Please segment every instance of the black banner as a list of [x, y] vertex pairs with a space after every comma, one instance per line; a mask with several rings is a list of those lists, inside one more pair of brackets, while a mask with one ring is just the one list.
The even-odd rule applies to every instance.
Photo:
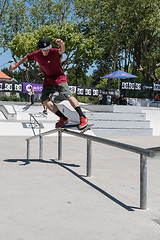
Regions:
[[91, 87], [77, 87], [76, 90], [77, 96], [81, 96], [92, 97], [98, 97], [99, 93], [100, 93], [100, 89]]
[[147, 91], [152, 90], [156, 91], [160, 91], [160, 84], [145, 83], [141, 84], [143, 83], [133, 82], [126, 82], [122, 81], [121, 84], [121, 90], [135, 90], [142, 91], [140, 90]]
[[160, 91], [160, 84], [153, 84], [154, 88], [154, 91]]
[[141, 83], [135, 82], [121, 82], [121, 90], [139, 90], [140, 92], [141, 88], [142, 88]]
[[101, 92], [104, 95], [108, 95], [115, 96], [119, 95], [119, 90], [117, 89], [111, 89], [109, 90], [97, 88], [91, 87], [76, 87], [76, 92], [77, 96], [83, 96], [94, 97], [98, 97], [98, 96]]
[[22, 83], [17, 83], [19, 82], [15, 83], [17, 82], [12, 83], [3, 81], [1, 82], [0, 83], [0, 92], [22, 92], [23, 88]]
[[[108, 90], [99, 88], [91, 87], [85, 87], [73, 86], [69, 86], [70, 89], [73, 94], [76, 93], [78, 97], [79, 96], [96, 97], [101, 93], [104, 95], [118, 96], [119, 92], [119, 90], [117, 89], [112, 89]], [[23, 83], [13, 82], [0, 81], [0, 92], [16, 92], [18, 93], [23, 92]]]
[[100, 89], [91, 87], [76, 87], [76, 92], [77, 96], [83, 96], [94, 97], [98, 97], [99, 93], [100, 93]]

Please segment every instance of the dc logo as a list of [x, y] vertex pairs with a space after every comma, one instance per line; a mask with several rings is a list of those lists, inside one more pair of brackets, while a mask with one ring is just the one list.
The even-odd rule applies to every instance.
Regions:
[[20, 85], [16, 84], [15, 85], [15, 90], [20, 92], [21, 90], [22, 92], [22, 85], [18, 84]]
[[29, 93], [30, 91], [30, 87], [31, 87], [33, 86], [29, 84], [27, 86], [26, 84], [26, 89]]

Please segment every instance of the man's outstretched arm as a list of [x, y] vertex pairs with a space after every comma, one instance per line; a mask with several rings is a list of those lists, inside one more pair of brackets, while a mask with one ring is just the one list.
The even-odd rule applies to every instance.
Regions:
[[18, 67], [25, 62], [29, 61], [28, 60], [27, 56], [24, 57], [18, 62], [14, 64], [9, 66], [9, 70], [11, 71], [16, 69]]
[[57, 39], [56, 42], [60, 47], [59, 51], [59, 55], [62, 55], [65, 51], [65, 46], [64, 42], [60, 39]]

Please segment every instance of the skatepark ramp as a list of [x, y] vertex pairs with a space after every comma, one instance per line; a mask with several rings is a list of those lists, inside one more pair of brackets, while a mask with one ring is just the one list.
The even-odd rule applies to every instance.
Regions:
[[17, 114], [13, 105], [0, 105], [0, 110], [6, 119], [10, 120], [11, 119], [16, 119], [17, 118]]
[[49, 135], [53, 133], [58, 132], [58, 160], [62, 160], [62, 134], [64, 133], [75, 136], [81, 138], [83, 138], [87, 140], [87, 155], [86, 174], [89, 178], [91, 176], [92, 158], [92, 141], [97, 142], [105, 145], [109, 145], [113, 147], [119, 148], [124, 150], [136, 153], [140, 155], [140, 208], [144, 210], [148, 209], [147, 208], [147, 158], [153, 158], [157, 156], [160, 156], [160, 147], [150, 148], [142, 148], [135, 146], [103, 138], [86, 134], [63, 128], [61, 129], [55, 129], [41, 133], [37, 135], [30, 137], [26, 139], [27, 143], [27, 160], [31, 159], [30, 158], [30, 141], [36, 138], [39, 138], [39, 159], [43, 159], [43, 137]]

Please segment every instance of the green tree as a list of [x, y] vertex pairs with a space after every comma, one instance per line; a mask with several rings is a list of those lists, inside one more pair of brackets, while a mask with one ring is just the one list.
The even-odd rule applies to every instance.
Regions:
[[[160, 39], [160, 0], [107, 0], [59, 0], [55, 1], [49, 0], [9, 0], [4, 2], [0, 1], [0, 6], [2, 6], [3, 19], [0, 23], [1, 31], [0, 43], [4, 50], [10, 48], [12, 52], [13, 58], [17, 61], [26, 54], [36, 49], [36, 44], [41, 36], [48, 36], [54, 43], [56, 38], [62, 38], [66, 44], [66, 55], [63, 56], [63, 66], [65, 71], [69, 72], [80, 67], [83, 72], [91, 66], [93, 62], [96, 64], [96, 71], [94, 74], [94, 83], [98, 84], [100, 77], [115, 70], [120, 69], [127, 71], [132, 70], [133, 74], [142, 74], [145, 81], [159, 81], [159, 76], [156, 69], [160, 67], [160, 49], [159, 45]], [[34, 69], [38, 69], [37, 64], [25, 64], [26, 70], [30, 69], [35, 76], [36, 81], [40, 80], [39, 76]], [[3, 7], [9, 4], [7, 8]]]
[[86, 72], [83, 71], [81, 67], [74, 69], [74, 71], [68, 73], [67, 76], [69, 85], [84, 86], [93, 86], [93, 78], [86, 75]]
[[0, 26], [1, 32], [0, 41], [0, 45], [4, 50], [8, 50], [8, 42], [11, 42], [14, 36], [18, 33], [24, 33], [28, 31], [32, 32], [37, 29], [44, 25], [48, 25], [57, 24], [62, 27], [64, 21], [69, 21], [69, 19], [71, 8], [71, 1], [69, 0], [65, 1], [61, 0], [54, 1], [50, 0], [6, 0], [4, 1], [0, 1], [0, 8], [1, 6], [0, 16], [3, 15], [0, 19]]
[[2, 21], [3, 16], [5, 12], [5, 9], [8, 8], [9, 4], [9, 0], [0, 0], [0, 21]]
[[160, 10], [160, 4], [159, 0], [120, 0], [103, 0], [99, 2], [92, 0], [84, 0], [82, 1], [76, 1], [75, 8], [76, 6], [76, 14], [80, 20], [80, 26], [82, 26], [83, 32], [88, 35], [94, 32], [99, 39], [98, 43], [103, 49], [102, 53], [96, 61], [97, 69], [100, 72], [106, 71], [105, 74], [118, 69], [123, 69], [127, 72], [131, 65], [135, 74], [139, 71], [142, 73], [144, 78], [148, 81], [158, 80], [156, 74], [155, 69], [160, 65], [159, 52], [159, 41], [160, 43], [159, 34]]
[[62, 26], [65, 21], [68, 20], [69, 22], [70, 18], [70, 14], [72, 5], [72, 1], [70, 0], [59, 0], [55, 1], [49, 0], [28, 0], [28, 9], [29, 15], [30, 29], [35, 30], [39, 28], [44, 25], [52, 25], [53, 23], [58, 25], [61, 26]]
[[29, 24], [27, 14], [27, 9], [25, 0], [17, 1], [19, 0], [14, 0], [12, 1], [8, 1], [9, 3], [9, 5], [4, 11], [3, 17], [0, 24], [1, 28], [1, 33], [2, 33], [0, 41], [1, 43], [1, 48], [2, 46], [4, 50], [6, 50], [8, 49], [8, 44], [18, 32], [25, 32]]
[[[64, 71], [71, 71], [76, 68], [80, 65], [85, 69], [89, 68], [89, 67], [93, 62], [95, 58], [96, 54], [98, 54], [98, 48], [96, 43], [96, 39], [93, 37], [89, 37], [85, 39], [82, 33], [78, 32], [74, 24], [70, 22], [64, 24], [61, 27], [57, 25], [44, 26], [40, 27], [40, 29], [33, 32], [19, 33], [16, 34], [12, 41], [8, 44], [10, 49], [11, 49], [12, 55], [15, 61], [19, 61], [19, 59], [31, 52], [35, 51], [37, 46], [38, 41], [41, 37], [46, 36], [52, 41], [54, 47], [59, 47], [55, 43], [56, 38], [61, 38], [65, 42], [66, 48], [65, 54], [62, 61]], [[23, 64], [25, 68], [30, 70], [34, 75], [36, 82], [40, 80], [39, 74], [37, 74], [33, 69], [39, 69], [36, 63], [28, 62]]]
[[[129, 66], [132, 65], [133, 73], [137, 73], [139, 71], [143, 74], [144, 78], [148, 81], [153, 81], [156, 77], [155, 70], [160, 60], [159, 56], [160, 52], [159, 43], [160, 39], [159, 38], [159, 32], [160, 10], [160, 2], [157, 0], [138, 0], [134, 1], [122, 0], [118, 5], [116, 9], [116, 15], [118, 16], [115, 21], [115, 25], [119, 26], [120, 31], [117, 34], [117, 36], [120, 40], [120, 46], [122, 50], [119, 47], [119, 58], [122, 62], [123, 59], [125, 64], [123, 69], [128, 70]], [[116, 43], [115, 48], [119, 46]]]

